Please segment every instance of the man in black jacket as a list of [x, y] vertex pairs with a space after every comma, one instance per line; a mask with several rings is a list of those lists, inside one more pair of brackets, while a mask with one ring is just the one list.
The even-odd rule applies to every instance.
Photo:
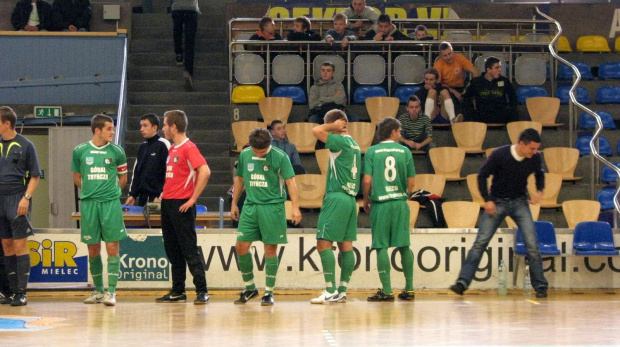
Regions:
[[379, 16], [377, 23], [372, 30], [367, 31], [364, 37], [365, 40], [383, 41], [406, 40], [411, 40], [411, 38], [399, 31], [394, 24], [392, 24], [390, 16], [385, 14]]
[[89, 0], [54, 0], [52, 7], [54, 12], [55, 20], [55, 26], [57, 30], [74, 32], [79, 31], [90, 31], [90, 23], [92, 14]]
[[53, 26], [53, 17], [52, 6], [47, 2], [43, 0], [19, 0], [16, 5], [11, 17], [11, 22], [16, 31], [43, 31], [52, 30]]
[[168, 155], [170, 144], [167, 140], [159, 136], [158, 133], [160, 123], [157, 115], [150, 113], [142, 116], [140, 123], [140, 131], [145, 140], [139, 147], [136, 161], [134, 165], [132, 181], [129, 192], [129, 196], [125, 203], [127, 205], [134, 205], [143, 206], [148, 202], [159, 198], [162, 192], [165, 178], [166, 162]]
[[311, 22], [307, 17], [303, 16], [295, 19], [293, 29], [288, 31], [287, 40], [290, 41], [321, 41], [322, 39], [320, 35], [311, 30]]

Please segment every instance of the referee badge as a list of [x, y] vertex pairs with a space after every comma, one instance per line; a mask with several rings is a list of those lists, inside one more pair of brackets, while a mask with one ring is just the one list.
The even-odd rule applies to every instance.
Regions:
[[94, 157], [86, 157], [86, 160], [85, 161], [87, 165], [92, 165], [94, 162]]
[[248, 163], [247, 168], [248, 171], [250, 172], [254, 171], [254, 163]]

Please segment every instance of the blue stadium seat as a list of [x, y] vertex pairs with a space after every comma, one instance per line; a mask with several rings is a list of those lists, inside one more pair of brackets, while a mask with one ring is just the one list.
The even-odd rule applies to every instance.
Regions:
[[[581, 136], [577, 138], [575, 146], [579, 151], [581, 156], [585, 156], [590, 155], [590, 149], [589, 144], [592, 139], [592, 136]], [[601, 136], [599, 138], [599, 152], [601, 155], [610, 156], [612, 155], [612, 151], [608, 140], [605, 137]]]
[[293, 99], [293, 103], [298, 104], [306, 104], [307, 100], [306, 95], [303, 88], [299, 86], [293, 85], [287, 85], [285, 86], [279, 86], [275, 88], [271, 96], [278, 97], [288, 97]]
[[613, 201], [614, 196], [616, 191], [614, 186], [606, 186], [597, 193], [597, 197], [596, 199], [601, 205], [601, 210], [610, 210], [615, 208]]
[[527, 99], [531, 97], [545, 97], [549, 96], [547, 91], [544, 87], [538, 86], [522, 86], [517, 89], [518, 100], [520, 104], [525, 104]]
[[[580, 115], [579, 125], [581, 129], [593, 129], [596, 127], [596, 123], [595, 118], [585, 112]], [[601, 119], [603, 124], [603, 128], [608, 129], [616, 129], [616, 126], [610, 113], [603, 111], [597, 111], [595, 112]]]
[[367, 97], [379, 97], [383, 96], [384, 97], [388, 95], [385, 89], [379, 86], [361, 86], [356, 89], [354, 93], [354, 102], [357, 104], [364, 104]]
[[[569, 93], [571, 86], [562, 86], [557, 89], [556, 95], [560, 100], [560, 105], [564, 105], [568, 104], [570, 100]], [[582, 87], [577, 87], [577, 93], [576, 98], [579, 103], [584, 104], [590, 104], [591, 100], [588, 94], [586, 89]]]
[[127, 205], [123, 204], [122, 207], [123, 212], [125, 212], [133, 214], [142, 214], [143, 212], [143, 207], [141, 206], [137, 206]]
[[[591, 72], [590, 66], [586, 63], [580, 62], [572, 62], [573, 65], [575, 65], [580, 73], [583, 80], [591, 80], [594, 78]], [[559, 66], [558, 75], [558, 79], [572, 80], [574, 75], [573, 69], [568, 66], [563, 64]]]
[[573, 250], [575, 255], [592, 256], [612, 256], [620, 254], [615, 248], [612, 229], [609, 223], [603, 222], [581, 222], [575, 227], [573, 245]]
[[[602, 172], [601, 176], [601, 180], [605, 183], [614, 183], [616, 182], [618, 177], [615, 171], [607, 166], [604, 166]], [[613, 163], [613, 165], [619, 168], [620, 168], [620, 163]]]
[[415, 92], [419, 90], [419, 89], [423, 87], [419, 85], [416, 85], [412, 86], [401, 86], [396, 89], [395, 94], [394, 96], [399, 99], [401, 104], [406, 104], [409, 97], [415, 94]]
[[610, 104], [620, 103], [620, 86], [604, 86], [606, 87], [601, 87], [597, 90], [596, 95], [596, 102], [600, 104], [605, 104], [612, 103]]
[[[558, 249], [557, 244], [555, 229], [552, 223], [547, 221], [533, 221], [536, 229], [538, 244], [542, 255], [553, 256], [557, 256], [561, 254], [560, 250]], [[518, 255], [524, 256], [527, 254], [522, 235], [519, 229], [517, 229], [515, 250]]]
[[598, 74], [599, 78], [604, 79], [620, 79], [620, 62], [610, 62], [606, 63], [602, 63], [599, 67]]
[[196, 205], [196, 213], [207, 213], [207, 207], [204, 205]]

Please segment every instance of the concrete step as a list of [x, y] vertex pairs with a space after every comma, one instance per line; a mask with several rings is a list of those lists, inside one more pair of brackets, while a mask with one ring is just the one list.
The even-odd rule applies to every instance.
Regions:
[[[132, 14], [132, 28], [162, 28], [171, 33], [173, 27], [171, 14], [163, 13], [141, 13], [141, 14]], [[217, 30], [226, 29], [226, 9], [225, 5], [221, 6], [205, 6], [199, 5], [202, 15], [198, 15], [198, 30], [204, 28], [217, 27]], [[214, 22], [221, 22], [222, 26], [213, 26]]]
[[159, 103], [163, 103], [169, 105], [185, 105], [194, 104], [198, 105], [205, 104], [226, 104], [228, 101], [228, 92], [184, 92], [181, 87], [180, 92], [132, 92], [128, 93], [128, 101], [134, 105], [150, 105]]
[[[168, 67], [128, 67], [128, 80], [182, 80], [183, 68], [178, 66], [172, 66]], [[207, 80], [228, 80], [228, 68], [208, 67], [195, 67], [194, 72], [194, 81]]]
[[[129, 52], [132, 53], [155, 53], [173, 51], [173, 47], [174, 47], [172, 38], [162, 38], [158, 39], [132, 39]], [[200, 38], [196, 39], [195, 50], [198, 53], [207, 53], [212, 52], [225, 53], [228, 49], [226, 43], [225, 37], [214, 39], [208, 39]]]
[[[165, 67], [176, 66], [175, 55], [172, 48], [168, 52], [164, 53], [159, 52], [157, 53], [131, 53], [128, 58], [130, 67], [137, 66], [150, 66], [148, 67], [160, 66]], [[223, 53], [200, 53], [195, 55], [194, 67], [200, 67], [215, 66], [228, 67], [228, 62], [227, 53], [221, 52]]]
[[[128, 89], [129, 93], [144, 92], [167, 92], [184, 91], [184, 80], [153, 80], [149, 81], [131, 80], [128, 83]], [[224, 104], [228, 102], [228, 82], [223, 80], [207, 81], [202, 81], [194, 80], [194, 92], [217, 92], [225, 94]]]

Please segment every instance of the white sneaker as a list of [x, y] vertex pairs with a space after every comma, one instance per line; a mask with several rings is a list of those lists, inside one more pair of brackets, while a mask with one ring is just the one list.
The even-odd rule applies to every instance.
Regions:
[[311, 304], [322, 304], [332, 302], [337, 302], [339, 297], [339, 293], [337, 291], [333, 293], [329, 293], [328, 291], [324, 290], [319, 297], [315, 298], [314, 298], [310, 300]]
[[103, 304], [107, 306], [115, 306], [116, 302], [116, 295], [115, 293], [107, 292], [103, 300]]
[[83, 301], [86, 304], [96, 304], [101, 303], [104, 298], [104, 293], [100, 293], [95, 290], [94, 289], [88, 298]]
[[343, 293], [338, 293], [338, 298], [337, 296], [336, 302], [341, 303], [346, 303], [347, 297], [347, 296], [346, 292], [341, 292]]

